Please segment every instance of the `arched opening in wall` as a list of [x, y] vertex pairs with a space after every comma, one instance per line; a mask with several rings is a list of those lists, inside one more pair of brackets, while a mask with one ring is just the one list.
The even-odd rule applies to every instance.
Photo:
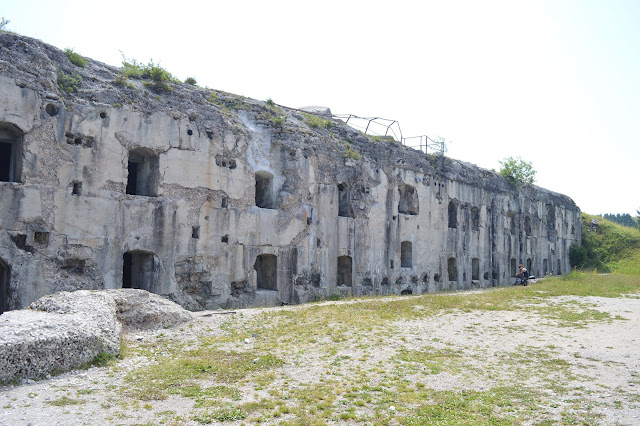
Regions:
[[515, 258], [512, 258], [510, 262], [511, 276], [511, 277], [515, 277], [518, 271]]
[[348, 186], [344, 183], [337, 184], [338, 192], [338, 216], [343, 217], [353, 217], [351, 210], [351, 191]]
[[129, 152], [128, 165], [128, 173], [126, 190], [126, 194], [154, 197], [158, 196], [159, 172], [159, 157], [152, 150], [144, 148], [135, 148]]
[[479, 265], [479, 259], [477, 258], [473, 258], [472, 261], [472, 281], [478, 281], [480, 276]]
[[17, 127], [7, 123], [0, 123], [0, 181], [9, 182], [21, 182], [22, 154], [23, 150], [22, 146], [23, 134]]
[[352, 258], [349, 256], [339, 256], [337, 259], [337, 285], [351, 287], [352, 285]]
[[257, 290], [268, 290], [277, 291], [277, 256], [270, 254], [264, 254], [257, 256], [254, 267], [257, 274]]
[[0, 314], [4, 312], [9, 310], [9, 295], [10, 273], [10, 268], [8, 264], [1, 259], [0, 260]]
[[510, 230], [511, 234], [516, 234], [516, 217], [514, 216], [513, 215], [510, 219]]
[[561, 275], [562, 274], [561, 261], [560, 259], [557, 259], [557, 266], [556, 273], [557, 275]]
[[398, 187], [400, 195], [400, 198], [398, 206], [398, 212], [403, 214], [414, 215], [418, 215], [419, 211], [419, 201], [417, 192], [416, 188], [410, 185], [402, 185]]
[[471, 212], [471, 223], [472, 231], [478, 231], [480, 226], [480, 217], [479, 208], [477, 207], [472, 207]]
[[409, 241], [402, 241], [401, 244], [401, 268], [412, 268], [412, 243]]
[[273, 192], [273, 175], [264, 171], [255, 173], [255, 204], [257, 207], [269, 209], [275, 209], [275, 204]]
[[153, 293], [157, 293], [157, 283], [159, 267], [156, 257], [153, 252], [135, 251], [128, 251], [123, 254], [123, 265], [122, 288], [142, 289]]
[[457, 206], [455, 202], [454, 201], [450, 201], [448, 205], [448, 228], [457, 228]]
[[448, 277], [449, 281], [458, 281], [457, 261], [456, 258], [449, 258], [448, 261]]
[[529, 257], [529, 259], [527, 259], [526, 265], [527, 273], [529, 276], [533, 275], [532, 266], [532, 261]]
[[545, 259], [543, 261], [543, 274], [545, 277], [548, 273], [548, 261], [549, 260]]
[[525, 216], [525, 222], [524, 227], [525, 225], [525, 230], [526, 236], [530, 236], [532, 232], [530, 216]]

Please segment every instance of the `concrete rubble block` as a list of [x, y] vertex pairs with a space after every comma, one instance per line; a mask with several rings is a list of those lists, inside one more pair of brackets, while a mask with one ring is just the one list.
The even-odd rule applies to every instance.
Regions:
[[143, 290], [122, 289], [118, 290], [62, 292], [45, 296], [31, 304], [30, 308], [5, 312], [0, 317], [0, 383], [20, 378], [40, 378], [52, 373], [67, 371], [87, 364], [100, 354], [119, 355], [122, 331], [149, 330], [169, 327], [189, 321], [193, 315], [176, 304]]

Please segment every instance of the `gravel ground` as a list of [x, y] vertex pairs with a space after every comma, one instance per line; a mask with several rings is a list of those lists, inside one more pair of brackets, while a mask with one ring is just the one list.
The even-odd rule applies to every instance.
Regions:
[[[616, 320], [592, 322], [584, 327], [564, 327], [553, 321], [542, 317], [535, 311], [450, 311], [419, 320], [397, 322], [391, 325], [392, 333], [385, 345], [372, 344], [368, 350], [346, 341], [339, 353], [353, 361], [367, 351], [369, 365], [389, 363], [399, 347], [411, 350], [427, 347], [444, 348], [460, 354], [465, 366], [465, 372], [445, 371], [428, 376], [427, 387], [438, 390], [483, 390], [504, 382], [524, 380], [528, 386], [547, 388], [550, 375], [536, 373], [534, 363], [529, 375], [527, 363], [514, 355], [521, 354], [534, 358], [544, 354], [552, 354], [555, 360], [565, 360], [573, 374], [572, 383], [564, 383], [572, 391], [567, 394], [549, 393], [552, 403], [544, 407], [546, 421], [561, 423], [561, 413], [578, 403], [589, 405], [589, 412], [597, 417], [593, 423], [607, 425], [640, 425], [640, 298], [561, 297], [552, 299], [547, 303], [574, 304], [609, 313]], [[146, 404], [136, 401], [128, 401], [123, 390], [127, 385], [123, 377], [129, 372], [150, 362], [146, 357], [138, 356], [119, 360], [115, 366], [76, 371], [39, 381], [29, 381], [20, 385], [0, 388], [0, 425], [135, 424], [197, 424], [192, 416], [194, 401], [177, 396]], [[269, 310], [299, 310], [306, 306], [249, 309], [226, 315], [219, 312], [200, 312], [189, 326], [163, 330], [164, 338], [178, 338], [186, 343], [197, 342], [200, 336], [222, 334], [221, 325], [230, 320], [249, 321], [253, 316]], [[293, 388], [315, 382], [325, 373], [328, 363], [320, 351], [310, 350], [286, 360], [277, 375], [287, 378], [273, 385]], [[126, 336], [133, 343], [155, 339], [158, 332]], [[258, 399], [261, 393], [246, 385], [241, 391], [245, 400]], [[51, 404], [66, 396], [80, 404], [69, 403], [59, 406]], [[232, 345], [236, 350], [252, 346], [251, 339]], [[521, 424], [539, 424], [539, 419], [534, 416]], [[407, 380], [419, 380], [413, 373], [407, 373]], [[347, 375], [350, 367], [346, 364], [343, 370]], [[318, 341], [319, 347], [330, 342]]]

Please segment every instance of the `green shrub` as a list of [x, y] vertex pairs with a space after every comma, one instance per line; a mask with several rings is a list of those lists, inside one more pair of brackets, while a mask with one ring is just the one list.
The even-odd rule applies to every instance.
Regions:
[[85, 68], [88, 61], [80, 55], [76, 53], [71, 49], [65, 49], [65, 54], [69, 61], [74, 65], [83, 68]]
[[187, 77], [185, 80], [185, 83], [193, 86], [197, 85], [197, 80], [195, 78], [191, 77]]
[[325, 120], [318, 116], [311, 114], [300, 112], [304, 119], [304, 122], [309, 126], [313, 128], [322, 128], [326, 129], [330, 128], [334, 123], [330, 120]]
[[349, 143], [345, 143], [345, 145], [347, 148], [345, 155], [346, 157], [351, 158], [356, 160], [360, 160], [361, 158], [361, 156], [358, 151], [353, 149]]
[[68, 74], [58, 68], [57, 73], [57, 82], [60, 89], [65, 92], [70, 93], [75, 93], [78, 89], [82, 81], [82, 77], [76, 73]]
[[[636, 259], [640, 254], [640, 234], [638, 230], [623, 226], [601, 218], [583, 213], [582, 216], [583, 232], [581, 248], [570, 247], [570, 259], [572, 266], [581, 268], [596, 269], [602, 272], [607, 272], [613, 267], [618, 267], [630, 259]], [[593, 225], [594, 218], [598, 222], [597, 226]]]
[[143, 82], [146, 87], [157, 93], [169, 92], [173, 90], [169, 83], [180, 83], [180, 80], [175, 77], [165, 69], [151, 60], [147, 65], [139, 63], [134, 59], [128, 59], [123, 56], [122, 68], [120, 74], [114, 83], [120, 85], [124, 85], [129, 78], [147, 80]]

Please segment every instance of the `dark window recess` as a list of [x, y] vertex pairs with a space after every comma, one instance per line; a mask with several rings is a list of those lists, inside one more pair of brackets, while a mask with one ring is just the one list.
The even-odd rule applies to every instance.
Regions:
[[220, 155], [215, 156], [216, 166], [228, 168], [232, 170], [236, 168], [237, 166], [236, 160]]
[[545, 259], [543, 261], [543, 274], [545, 277], [548, 273], [548, 261], [549, 260]]
[[412, 243], [409, 241], [403, 241], [401, 244], [401, 267], [404, 268], [411, 268], [412, 266]]
[[49, 244], [49, 238], [50, 236], [49, 232], [43, 231], [35, 231], [34, 234], [34, 242], [41, 245], [45, 245], [45, 246]]
[[221, 242], [224, 243], [228, 244], [229, 240], [229, 236], [227, 235], [223, 235], [221, 238]]
[[338, 192], [338, 216], [343, 217], [354, 217], [353, 212], [351, 206], [351, 191], [347, 185], [343, 183], [337, 184]]
[[533, 275], [532, 266], [532, 261], [531, 259], [527, 259], [526, 266], [528, 276], [529, 275]]
[[351, 287], [352, 285], [352, 258], [349, 256], [339, 256], [337, 259], [337, 285]]
[[9, 298], [10, 278], [11, 274], [9, 265], [0, 258], [0, 314], [4, 312], [9, 310]]
[[456, 258], [449, 258], [447, 264], [448, 262], [448, 277], [449, 281], [458, 281], [457, 261]]
[[86, 262], [84, 259], [76, 259], [72, 258], [70, 259], [65, 259], [61, 266], [61, 270], [74, 275], [80, 275], [84, 274], [85, 270]]
[[557, 259], [557, 268], [556, 273], [557, 275], [561, 275], [562, 274], [561, 261], [560, 259]]
[[473, 258], [472, 261], [472, 280], [476, 281], [480, 279], [479, 264], [479, 259], [477, 258]]
[[0, 145], [0, 181], [9, 182], [11, 181], [11, 162], [12, 156], [13, 144], [9, 143], [5, 143], [1, 142]]
[[547, 205], [546, 226], [547, 226], [548, 240], [552, 242], [553, 238], [556, 226], [555, 225], [555, 209], [553, 205]]
[[82, 182], [73, 182], [72, 187], [72, 195], [81, 195], [82, 193]]
[[200, 235], [200, 226], [193, 226], [192, 229], [192, 238], [195, 239], [199, 239]]
[[530, 236], [532, 233], [531, 221], [530, 216], [525, 216], [525, 222], [524, 227], [525, 225], [525, 230], [526, 236]]
[[408, 185], [400, 185], [399, 188], [400, 198], [398, 206], [398, 212], [403, 214], [414, 215], [418, 215], [419, 211], [419, 201], [417, 191], [415, 187]]
[[45, 110], [48, 115], [54, 117], [52, 116], [56, 116], [59, 112], [59, 107], [54, 104], [50, 103], [46, 105]]
[[440, 274], [436, 273], [434, 275], [434, 282], [440, 282]]
[[258, 172], [255, 176], [255, 203], [257, 207], [271, 209], [275, 209], [275, 204], [273, 194], [273, 177], [270, 173], [264, 172]]
[[514, 277], [515, 277], [519, 269], [517, 268], [516, 259], [514, 258], [512, 258], [510, 262], [511, 276]]
[[457, 228], [457, 211], [458, 211], [456, 203], [454, 201], [450, 201], [448, 205], [448, 228]]
[[390, 260], [390, 269], [394, 269], [394, 260]]
[[126, 193], [132, 195], [139, 195], [153, 197], [158, 196], [159, 170], [159, 160], [157, 155], [150, 150], [139, 148], [129, 152], [128, 169], [128, 176], [127, 180]]
[[153, 253], [134, 251], [130, 251], [123, 254], [123, 269], [122, 288], [142, 289], [155, 293], [157, 292], [156, 284], [157, 280], [158, 268], [157, 262]]
[[22, 133], [13, 126], [0, 124], [0, 181], [9, 182], [20, 182], [22, 161]]
[[227, 196], [223, 196], [221, 200], [221, 208], [227, 208], [228, 206], [228, 198]]
[[479, 208], [474, 206], [471, 210], [471, 226], [473, 231], [478, 231], [480, 226], [480, 215]]
[[277, 256], [269, 254], [258, 255], [254, 265], [257, 275], [257, 288], [267, 290], [277, 290]]

